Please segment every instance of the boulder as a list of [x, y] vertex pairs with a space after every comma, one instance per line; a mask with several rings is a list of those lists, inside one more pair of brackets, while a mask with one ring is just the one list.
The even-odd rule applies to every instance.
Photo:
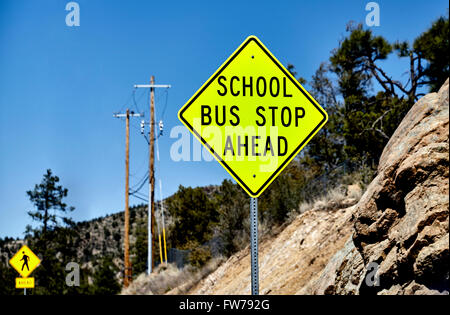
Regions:
[[379, 265], [378, 274], [380, 278], [380, 286], [367, 286], [363, 280], [358, 293], [382, 293], [421, 294], [425, 293], [448, 292], [449, 256], [448, 228], [449, 218], [449, 98], [448, 93], [449, 79], [437, 93], [430, 93], [419, 100], [409, 111], [387, 144], [380, 159], [377, 175], [355, 208], [355, 217], [353, 241], [362, 257], [364, 265], [375, 262]]

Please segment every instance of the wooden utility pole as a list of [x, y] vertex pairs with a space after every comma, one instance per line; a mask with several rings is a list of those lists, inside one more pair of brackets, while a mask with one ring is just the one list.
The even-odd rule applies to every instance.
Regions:
[[142, 114], [136, 114], [133, 112], [130, 113], [129, 109], [127, 109], [125, 114], [114, 114], [113, 116], [117, 118], [124, 117], [126, 118], [126, 130], [125, 167], [125, 200], [124, 223], [124, 282], [123, 280], [124, 287], [128, 287], [130, 283], [132, 277], [131, 266], [129, 258], [129, 120], [130, 116], [133, 117], [142, 117]]
[[149, 255], [151, 262], [148, 263], [152, 265], [150, 270], [153, 270], [154, 266], [154, 247], [153, 245], [154, 227], [155, 218], [154, 213], [154, 188], [155, 184], [154, 167], [154, 151], [155, 129], [155, 119], [154, 114], [155, 110], [154, 97], [154, 76], [151, 76], [150, 83], [150, 117], [149, 140], [149, 199], [151, 212], [150, 227], [149, 232], [151, 232], [151, 236], [149, 238], [149, 247], [150, 251]]
[[158, 85], [154, 84], [155, 80], [154, 76], [151, 75], [150, 84], [142, 85], [134, 85], [134, 88], [150, 88], [150, 100], [149, 139], [149, 188], [148, 211], [148, 268], [147, 270], [148, 274], [151, 274], [154, 267], [154, 253], [155, 253], [153, 240], [154, 232], [154, 226], [155, 220], [154, 211], [155, 213], [154, 196], [155, 179], [154, 170], [154, 155], [155, 129], [155, 107], [154, 88], [170, 88], [172, 85]]
[[129, 287], [129, 277], [131, 274], [129, 268], [130, 268], [129, 263], [129, 203], [129, 109], [127, 109], [126, 114], [126, 139], [125, 168], [125, 207], [124, 220], [125, 224], [124, 231], [124, 265], [125, 269], [124, 276], [124, 287]]

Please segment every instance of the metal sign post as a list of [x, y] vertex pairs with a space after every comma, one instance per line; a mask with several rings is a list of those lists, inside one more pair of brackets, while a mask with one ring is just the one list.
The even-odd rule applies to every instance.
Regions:
[[250, 233], [251, 255], [251, 279], [252, 295], [259, 295], [259, 278], [258, 255], [258, 198], [251, 198], [250, 203]]

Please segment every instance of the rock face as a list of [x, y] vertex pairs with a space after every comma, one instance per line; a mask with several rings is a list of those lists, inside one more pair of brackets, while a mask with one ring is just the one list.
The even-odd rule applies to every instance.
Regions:
[[297, 294], [317, 295], [330, 294], [356, 294], [360, 285], [362, 277], [364, 264], [363, 263], [362, 257], [353, 244], [352, 236], [350, 236], [342, 249], [337, 252], [330, 260], [324, 269], [320, 272], [319, 276], [313, 279], [305, 286], [298, 291]]
[[[344, 249], [337, 253], [328, 267], [336, 273], [336, 282], [325, 288], [316, 285], [316, 293], [355, 294], [373, 293], [386, 294], [425, 294], [448, 293], [449, 287], [449, 93], [448, 79], [439, 92], [429, 94], [420, 99], [411, 109], [397, 129], [385, 148], [381, 157], [377, 175], [355, 208], [353, 242], [349, 241]], [[373, 262], [378, 264], [378, 286], [366, 281], [371, 271], [358, 265], [358, 255], [355, 250], [361, 255], [363, 267]], [[349, 287], [350, 282], [358, 285]], [[353, 259], [345, 259], [350, 255]]]
[[380, 159], [377, 176], [372, 182], [354, 209], [353, 215], [354, 227], [352, 235], [341, 249], [336, 252], [324, 269], [296, 293], [301, 294], [448, 294], [449, 288], [449, 98], [448, 94], [449, 84], [448, 79], [439, 92], [426, 95], [413, 106], [387, 144]]

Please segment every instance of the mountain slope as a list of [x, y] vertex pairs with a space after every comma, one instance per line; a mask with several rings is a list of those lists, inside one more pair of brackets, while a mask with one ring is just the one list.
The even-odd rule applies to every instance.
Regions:
[[[310, 210], [300, 215], [276, 237], [263, 240], [259, 246], [260, 294], [294, 294], [313, 277], [323, 269], [335, 252], [343, 246], [351, 234], [352, 230], [351, 218], [354, 207], [344, 209], [326, 210]], [[251, 294], [250, 260], [249, 247], [231, 257], [212, 274], [202, 281], [188, 293], [192, 294]]]

